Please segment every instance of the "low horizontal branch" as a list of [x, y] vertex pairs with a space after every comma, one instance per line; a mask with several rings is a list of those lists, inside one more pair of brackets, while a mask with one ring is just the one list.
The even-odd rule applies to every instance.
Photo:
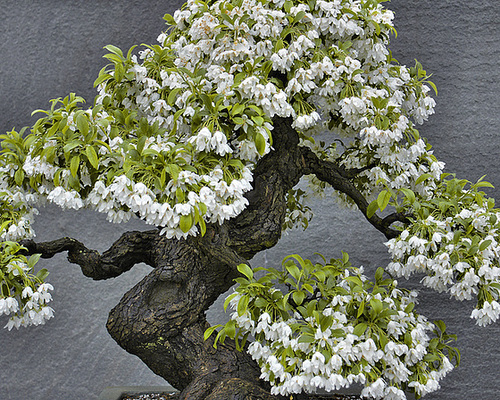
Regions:
[[79, 265], [84, 275], [95, 280], [99, 280], [111, 278], [118, 276], [132, 268], [135, 264], [143, 262], [152, 266], [151, 255], [151, 246], [155, 241], [159, 234], [157, 230], [152, 230], [144, 232], [134, 231], [125, 233], [107, 250], [101, 254], [97, 250], [88, 249], [84, 244], [73, 238], [65, 237], [51, 241], [38, 243], [32, 240], [25, 240], [20, 243], [28, 250], [24, 251], [27, 255], [36, 254], [40, 254], [44, 258], [50, 258], [59, 253], [64, 252], [68, 252], [68, 260], [72, 263]]

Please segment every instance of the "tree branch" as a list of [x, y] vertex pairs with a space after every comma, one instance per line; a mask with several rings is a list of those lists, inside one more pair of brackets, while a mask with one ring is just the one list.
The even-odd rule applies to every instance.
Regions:
[[313, 174], [320, 180], [330, 184], [333, 188], [347, 195], [353, 200], [365, 217], [374, 227], [385, 235], [389, 239], [398, 236], [400, 232], [394, 229], [390, 228], [391, 224], [397, 221], [407, 221], [406, 217], [398, 213], [391, 214], [383, 219], [375, 214], [368, 218], [367, 211], [369, 203], [362, 194], [356, 187], [349, 178], [352, 178], [352, 172], [343, 168], [335, 163], [330, 161], [322, 160], [307, 147], [301, 147], [301, 153], [304, 175], [309, 174]]
[[41, 254], [43, 258], [50, 258], [59, 253], [67, 251], [69, 261], [80, 266], [84, 275], [95, 280], [100, 280], [115, 277], [129, 270], [136, 264], [142, 262], [152, 266], [151, 252], [152, 246], [159, 234], [157, 230], [142, 232], [135, 231], [124, 233], [108, 250], [101, 254], [98, 251], [89, 249], [83, 244], [75, 239], [67, 237], [48, 242], [37, 243], [32, 240], [21, 241], [21, 245], [27, 248], [26, 255]]

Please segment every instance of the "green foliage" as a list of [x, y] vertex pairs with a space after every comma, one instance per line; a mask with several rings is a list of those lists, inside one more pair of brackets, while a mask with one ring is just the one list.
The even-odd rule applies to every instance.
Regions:
[[[458, 364], [460, 360], [460, 352], [449, 344], [457, 337], [448, 334], [442, 320], [431, 324], [414, 312], [414, 293], [397, 287], [397, 282], [385, 274], [384, 268], [379, 268], [375, 274], [375, 281], [368, 280], [359, 269], [351, 267], [347, 253], [343, 253], [342, 258], [315, 263], [296, 254], [285, 257], [281, 269], [259, 267], [253, 270], [244, 263], [237, 268], [243, 276], [236, 279], [238, 286], [235, 292], [227, 297], [224, 306], [225, 310], [230, 304], [234, 311], [228, 323], [209, 328], [205, 333], [206, 340], [220, 327], [214, 342], [214, 347], [227, 337], [235, 339], [238, 349], [243, 349], [249, 334], [261, 345], [248, 350], [259, 363], [264, 375], [269, 374], [269, 369], [291, 374], [287, 379], [277, 373], [268, 375], [273, 386], [287, 385], [286, 381], [296, 374], [304, 374], [305, 360], [320, 362], [317, 371], [321, 371], [331, 358], [336, 357], [334, 363], [345, 362], [331, 373], [343, 375], [364, 373], [367, 382], [373, 382], [382, 376], [389, 381], [384, 371], [388, 364], [394, 363], [394, 349], [405, 349], [408, 354], [416, 354], [417, 346], [425, 346], [425, 352], [420, 347], [419, 356], [412, 361], [401, 355], [401, 360], [411, 373], [406, 381], [392, 382], [394, 386], [410, 389], [409, 383], [415, 381], [425, 384], [430, 375], [450, 368], [449, 359]], [[351, 346], [353, 341], [364, 349], [372, 345], [376, 346], [358, 359], [353, 352], [344, 353], [345, 346]], [[434, 337], [428, 340], [424, 330], [434, 330]], [[272, 366], [273, 359], [280, 363], [282, 367]], [[309, 377], [323, 375], [318, 372]], [[323, 357], [321, 362], [317, 357]]]

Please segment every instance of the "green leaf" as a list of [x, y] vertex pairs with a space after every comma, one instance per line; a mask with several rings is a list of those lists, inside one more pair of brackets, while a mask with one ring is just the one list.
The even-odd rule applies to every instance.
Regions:
[[212, 112], [214, 111], [213, 102], [211, 97], [205, 93], [201, 93], [200, 96], [205, 106], [208, 111]]
[[373, 200], [369, 205], [367, 208], [366, 214], [368, 218], [370, 218], [375, 214], [379, 207], [377, 200]]
[[186, 215], [182, 215], [180, 218], [180, 221], [179, 226], [184, 233], [186, 233], [190, 230], [193, 225], [193, 216], [190, 214]]
[[123, 59], [123, 54], [121, 50], [117, 47], [113, 45], [107, 45], [103, 48], [117, 55], [121, 58]]
[[80, 163], [80, 156], [78, 155], [76, 155], [72, 157], [70, 163], [70, 171], [72, 176], [75, 177], [77, 176], [78, 171]]
[[437, 86], [434, 84], [435, 83], [429, 80], [426, 80], [426, 83], [430, 85], [434, 91], [437, 96], [438, 94]]
[[205, 330], [204, 335], [204, 340], [206, 341], [212, 334], [216, 329], [223, 326], [224, 325], [219, 324], [218, 325], [212, 326]]
[[163, 18], [167, 23], [167, 24], [172, 26], [175, 25], [175, 21], [172, 15], [171, 15], [167, 13], [167, 14], [164, 15]]
[[176, 190], [176, 199], [178, 203], [182, 203], [184, 201], [185, 197], [184, 190], [183, 192], [182, 188], [178, 187]]
[[240, 299], [237, 306], [237, 311], [239, 316], [242, 316], [247, 310], [249, 302], [249, 298], [247, 295], [243, 295]]
[[240, 125], [244, 125], [246, 121], [243, 118], [239, 117], [233, 117], [233, 122], [236, 124]]
[[298, 267], [293, 262], [289, 262], [285, 264], [285, 267], [286, 269], [289, 273], [295, 280], [299, 281], [301, 277], [301, 273]]
[[24, 170], [20, 166], [16, 171], [14, 176], [15, 182], [18, 186], [21, 186], [24, 180], [24, 175], [25, 177]]
[[94, 82], [94, 87], [96, 87], [105, 81], [106, 81], [112, 77], [112, 75], [108, 74], [106, 68], [108, 67], [104, 66], [100, 71], [98, 77]]
[[343, 51], [345, 51], [350, 48], [353, 44], [353, 42], [349, 41], [345, 41], [347, 42], [339, 42], [338, 45], [339, 49]]
[[302, 285], [302, 289], [304, 289], [308, 291], [309, 293], [314, 294], [314, 289], [310, 284], [306, 283]]
[[306, 294], [302, 291], [295, 291], [292, 293], [292, 297], [296, 305], [299, 306], [301, 305], [306, 297]]
[[258, 308], [263, 308], [267, 306], [269, 304], [267, 300], [261, 297], [258, 297], [254, 302], [254, 306]]
[[312, 275], [317, 278], [320, 282], [325, 282], [326, 278], [326, 273], [324, 271], [320, 270], [317, 271], [312, 274]]
[[389, 340], [387, 336], [384, 331], [381, 330], [377, 333], [379, 334], [379, 338], [380, 348], [383, 349], [384, 349], [387, 344]]
[[89, 145], [89, 146], [86, 147], [85, 152], [89, 161], [94, 168], [95, 169], [97, 170], [99, 165], [98, 157], [94, 147]]
[[475, 200], [477, 204], [481, 207], [483, 207], [483, 197], [480, 193], [476, 193], [475, 196]]
[[300, 21], [305, 15], [305, 12], [303, 11], [301, 11], [296, 14], [293, 22], [296, 23]]
[[345, 337], [345, 333], [343, 329], [342, 328], [338, 328], [331, 331], [331, 335], [338, 338]]
[[441, 332], [442, 333], [444, 333], [446, 331], [446, 327], [445, 323], [441, 320], [435, 320], [434, 323], [438, 328]]
[[353, 331], [353, 334], [359, 337], [361, 337], [365, 332], [368, 326], [366, 323], [360, 323], [356, 325]]
[[404, 193], [405, 196], [408, 200], [410, 204], [414, 203], [416, 199], [415, 194], [413, 191], [407, 188], [401, 188], [400, 191]]
[[344, 265], [347, 265], [349, 262], [349, 254], [346, 252], [342, 251], [342, 261]]
[[218, 341], [219, 342], [224, 343], [226, 336], [227, 336], [224, 328], [218, 332], [218, 333], [215, 339], [213, 346], [216, 350], [217, 346]]
[[234, 116], [242, 113], [246, 107], [244, 104], [236, 104], [232, 107], [231, 112], [231, 116]]
[[411, 335], [407, 330], [404, 335], [404, 341], [407, 346], [411, 347], [413, 341]]
[[440, 361], [440, 357], [435, 354], [431, 354], [429, 353], [425, 355], [423, 359], [424, 361], [431, 362]]
[[432, 177], [432, 175], [428, 173], [422, 175], [416, 180], [415, 184], [417, 185]]
[[363, 300], [360, 304], [360, 306], [359, 306], [356, 318], [360, 318], [361, 315], [363, 315], [365, 305], [365, 301]]
[[236, 324], [234, 320], [230, 320], [225, 324], [224, 329], [225, 333], [231, 338], [234, 339], [234, 338], [236, 334]]
[[252, 116], [251, 118], [257, 125], [258, 126], [262, 126], [264, 123], [264, 118], [263, 118], [259, 116]]
[[36, 275], [36, 278], [40, 280], [40, 281], [44, 281], [47, 277], [49, 275], [49, 271], [47, 269], [43, 268], [41, 269], [40, 269]]
[[380, 192], [377, 198], [377, 203], [379, 207], [380, 210], [382, 211], [386, 208], [389, 203], [391, 199], [391, 194], [389, 191], [385, 190], [384, 190]]
[[87, 120], [86, 116], [81, 113], [77, 116], [76, 121], [77, 127], [80, 132], [81, 133], [85, 136], [86, 136], [89, 130], [88, 120]]
[[31, 270], [39, 260], [41, 258], [41, 254], [33, 254], [29, 259], [27, 265]]
[[492, 242], [491, 240], [484, 240], [479, 246], [479, 251], [482, 251], [486, 249]]
[[239, 265], [238, 264], [237, 268], [239, 272], [245, 276], [250, 280], [254, 279], [253, 278], [253, 271], [247, 264], [243, 264], [243, 263]]
[[167, 98], [167, 102], [169, 105], [173, 105], [175, 103], [177, 96], [182, 89], [180, 88], [174, 88], [169, 94]]
[[408, 314], [413, 311], [413, 310], [415, 306], [415, 304], [413, 303], [409, 303], [406, 307], [404, 311], [407, 315]]
[[485, 181], [480, 181], [482, 182], [478, 182], [473, 186], [476, 188], [482, 187], [495, 188], [494, 185], [489, 182]]
[[257, 132], [255, 136], [255, 142], [256, 148], [260, 155], [264, 155], [266, 147], [266, 141], [264, 137], [261, 133]]
[[[12, 221], [8, 220], [6, 221], [4, 221], [0, 226], [0, 232], [3, 232], [7, 227], [8, 226], [10, 225]], [[0, 277], [0, 281], [1, 283], [1, 279]], [[1, 269], [0, 271], [1, 273]]]
[[109, 60], [114, 64], [117, 65], [121, 65], [122, 61], [122, 58], [119, 56], [115, 54], [105, 54], [103, 57]]
[[298, 340], [298, 343], [314, 343], [316, 340], [314, 336], [306, 333], [306, 334], [301, 335]]
[[348, 277], [344, 279], [347, 280], [349, 282], [351, 282], [358, 286], [363, 287], [363, 282], [360, 278], [359, 276], [348, 276]]
[[219, 15], [221, 16], [223, 20], [227, 21], [231, 26], [232, 24], [233, 26], [234, 22], [226, 13], [223, 12]]
[[383, 304], [380, 300], [372, 298], [370, 301], [370, 304], [374, 312], [375, 316], [379, 314], [383, 309]]
[[63, 148], [64, 153], [67, 153], [79, 146], [83, 144], [84, 143], [80, 140], [76, 140], [66, 144]]

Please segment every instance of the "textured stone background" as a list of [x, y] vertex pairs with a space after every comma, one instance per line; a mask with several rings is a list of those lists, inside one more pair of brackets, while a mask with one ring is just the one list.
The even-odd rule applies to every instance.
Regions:
[[[500, 53], [500, 3], [496, 0], [421, 0], [417, 1], [393, 0], [389, 5], [396, 13], [396, 23], [399, 34], [392, 47], [394, 55], [400, 62], [409, 65], [417, 58], [432, 75], [439, 90], [436, 113], [420, 130], [429, 139], [439, 159], [446, 162], [448, 171], [473, 181], [488, 172], [488, 178], [495, 186], [500, 187], [498, 158], [500, 153], [499, 131]], [[48, 100], [75, 92], [91, 102], [94, 96], [93, 82], [105, 62], [103, 46], [111, 43], [127, 50], [132, 44], [153, 43], [163, 27], [162, 13], [174, 11], [181, 3], [173, 0], [125, 1], [1, 0], [0, 5], [0, 132], [31, 124], [37, 117], [30, 117], [31, 110], [48, 107]], [[84, 277], [76, 266], [67, 263], [64, 254], [43, 263], [51, 270], [50, 281], [55, 286], [53, 306], [57, 316], [45, 326], [15, 331], [0, 330], [0, 398], [8, 400], [40, 399], [79, 400], [95, 399], [104, 387], [118, 385], [162, 385], [164, 381], [149, 371], [141, 362], [118, 347], [105, 331], [106, 315], [123, 294], [149, 270], [147, 266], [137, 266], [131, 272], [110, 281], [94, 282]], [[500, 324], [484, 328], [476, 327], [469, 317], [473, 304], [452, 302], [445, 293], [440, 295], [423, 290], [419, 310], [432, 319], [444, 319], [451, 331], [458, 334], [463, 360], [461, 366], [444, 380], [441, 391], [425, 397], [430, 400], [499, 399]], [[331, 198], [315, 201], [313, 209], [317, 214], [306, 235], [300, 231], [290, 232], [274, 249], [258, 255], [252, 262], [254, 266], [279, 263], [286, 254], [297, 252], [309, 257], [316, 250], [332, 258], [344, 250], [349, 252], [354, 263], [365, 266], [368, 272], [388, 262], [382, 235], [367, 225], [359, 215], [340, 210]], [[53, 208], [43, 209], [36, 226], [39, 241], [69, 235], [83, 241], [91, 248], [104, 250], [126, 230], [145, 228], [137, 221], [126, 226], [109, 224], [100, 216], [89, 212], [69, 213]], [[216, 305], [209, 316], [212, 321], [224, 319]], [[416, 287], [419, 279], [404, 283]], [[499, 190], [490, 193], [499, 198]]]

